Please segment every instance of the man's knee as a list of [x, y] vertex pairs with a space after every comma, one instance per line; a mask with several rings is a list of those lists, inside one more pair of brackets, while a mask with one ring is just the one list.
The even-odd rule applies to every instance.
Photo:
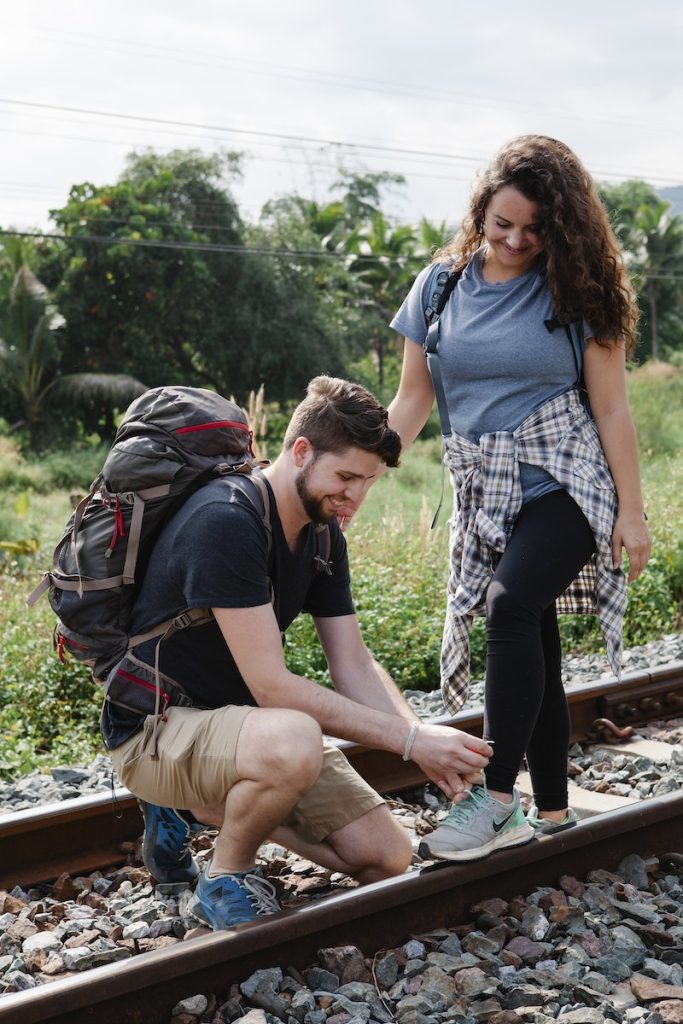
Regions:
[[384, 844], [378, 851], [378, 857], [375, 866], [380, 878], [388, 878], [403, 874], [411, 864], [413, 853], [411, 838], [408, 832], [401, 825], [396, 825], [396, 830], [389, 843]]
[[410, 835], [391, 815], [387, 807], [383, 805], [368, 812], [332, 837], [332, 844], [348, 865], [348, 872], [363, 882], [372, 882], [402, 874], [410, 865], [413, 853]]
[[288, 781], [304, 791], [314, 784], [320, 773], [323, 757], [322, 734], [320, 727], [313, 718], [302, 712], [286, 709], [255, 709], [246, 719], [240, 735], [237, 751], [237, 765], [242, 777], [252, 777], [256, 774], [266, 779]]

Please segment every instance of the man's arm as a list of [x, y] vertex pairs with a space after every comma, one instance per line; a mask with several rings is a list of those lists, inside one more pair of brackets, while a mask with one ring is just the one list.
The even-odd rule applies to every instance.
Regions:
[[[249, 608], [214, 608], [213, 612], [242, 677], [259, 706], [296, 709], [308, 714], [318, 722], [324, 733], [367, 746], [403, 754], [414, 716], [386, 674], [373, 670], [374, 662], [362, 641], [354, 615], [324, 620], [321, 636], [326, 655], [333, 659], [333, 680], [342, 692], [331, 691], [289, 671], [284, 660], [280, 635], [272, 605]], [[415, 737], [412, 758], [452, 798], [463, 792], [463, 778], [486, 766], [491, 750], [482, 740], [445, 727], [421, 725]], [[348, 646], [350, 669], [341, 668], [341, 653], [346, 642]], [[366, 698], [356, 697], [363, 690]], [[353, 682], [356, 672], [360, 682]], [[322, 619], [316, 621], [319, 630]]]

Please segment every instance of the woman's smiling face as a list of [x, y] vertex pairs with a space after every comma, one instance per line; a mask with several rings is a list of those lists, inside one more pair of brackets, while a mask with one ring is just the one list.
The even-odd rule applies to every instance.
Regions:
[[485, 258], [487, 270], [494, 280], [506, 280], [522, 274], [529, 270], [536, 258], [544, 249], [540, 233], [538, 204], [528, 199], [513, 186], [506, 185], [492, 196], [487, 206], [484, 221], [484, 234], [489, 247]]

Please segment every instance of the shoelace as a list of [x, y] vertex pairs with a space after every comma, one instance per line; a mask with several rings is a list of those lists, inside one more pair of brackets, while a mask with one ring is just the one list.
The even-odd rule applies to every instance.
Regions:
[[259, 915], [273, 913], [282, 910], [276, 898], [276, 891], [274, 885], [268, 880], [257, 874], [247, 874], [243, 876], [243, 882], [245, 886], [249, 891], [249, 899]]
[[472, 788], [468, 797], [463, 801], [452, 806], [443, 824], [450, 826], [457, 825], [461, 825], [467, 822], [471, 816], [477, 812], [486, 800], [488, 796], [487, 790], [482, 786], [477, 786]]

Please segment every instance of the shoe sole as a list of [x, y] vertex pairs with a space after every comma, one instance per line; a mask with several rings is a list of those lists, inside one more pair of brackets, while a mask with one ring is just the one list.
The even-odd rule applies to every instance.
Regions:
[[550, 835], [558, 833], [574, 827], [578, 824], [578, 821], [571, 821], [563, 824], [557, 824], [556, 826], [546, 827], [545, 828], [531, 825], [530, 827], [534, 828], [534, 831], [537, 836]]
[[428, 839], [421, 841], [418, 848], [418, 855], [424, 859], [431, 859], [446, 860], [452, 862], [467, 862], [484, 858], [497, 850], [525, 844], [531, 841], [536, 834], [533, 828], [528, 824], [524, 824], [503, 834], [494, 837], [490, 842], [469, 850], [431, 850]]
[[228, 931], [242, 924], [252, 923], [254, 920], [258, 920], [258, 915], [253, 918], [245, 918], [239, 921], [228, 924], [219, 921], [214, 914], [213, 918], [206, 913], [200, 901], [195, 896], [188, 907], [189, 911], [198, 921], [216, 931]]
[[201, 903], [195, 898], [191, 900], [188, 906], [189, 912], [199, 921], [203, 924], [207, 925], [213, 929], [216, 927], [207, 916], [204, 915]]

